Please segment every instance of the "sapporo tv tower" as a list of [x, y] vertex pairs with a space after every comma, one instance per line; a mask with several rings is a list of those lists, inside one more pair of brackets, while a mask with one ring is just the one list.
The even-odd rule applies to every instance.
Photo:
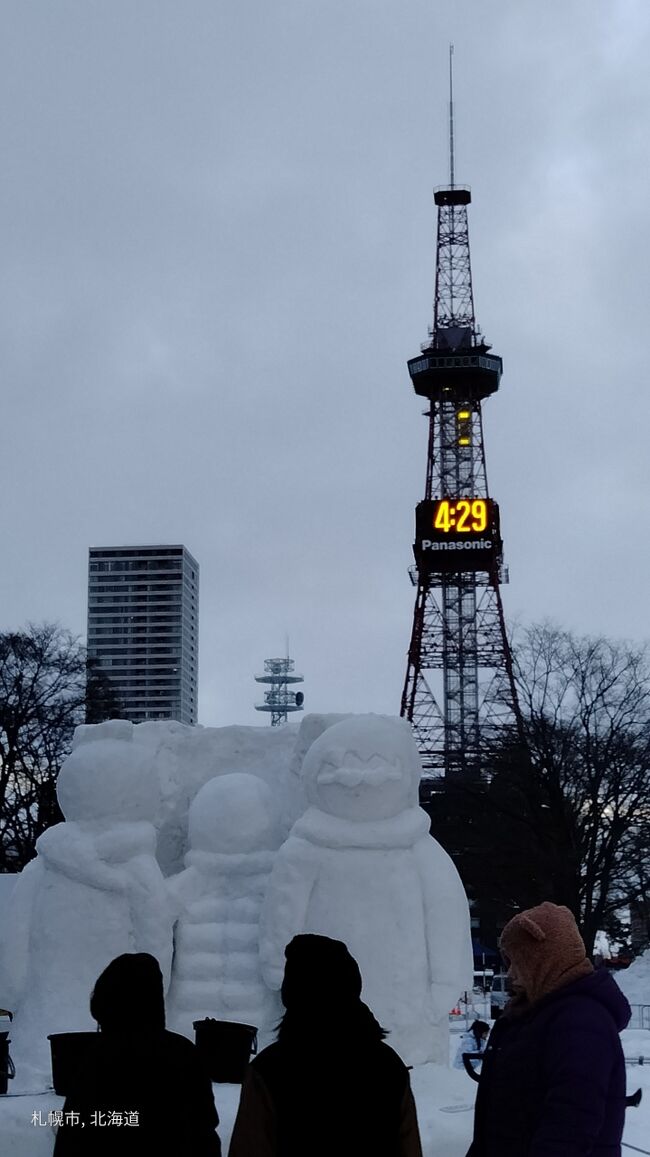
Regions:
[[414, 555], [416, 564], [409, 573], [417, 591], [400, 714], [411, 721], [423, 764], [422, 798], [426, 799], [439, 776], [482, 775], [487, 754], [504, 727], [520, 719], [499, 585], [507, 579], [502, 560], [503, 549], [497, 505], [488, 492], [481, 408], [483, 400], [498, 391], [503, 363], [482, 337], [475, 319], [467, 214], [471, 196], [469, 188], [455, 184], [454, 163], [453, 46], [449, 48], [449, 90], [450, 182], [433, 193], [438, 212], [434, 318], [429, 341], [407, 365], [415, 392], [428, 400], [429, 429], [425, 497], [416, 507]]

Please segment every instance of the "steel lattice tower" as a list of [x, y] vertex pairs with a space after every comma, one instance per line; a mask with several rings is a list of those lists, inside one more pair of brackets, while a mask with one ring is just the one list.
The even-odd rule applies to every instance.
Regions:
[[254, 676], [256, 682], [269, 685], [269, 690], [264, 693], [264, 702], [255, 706], [256, 710], [271, 714], [271, 727], [286, 724], [289, 713], [299, 712], [303, 710], [304, 692], [289, 690], [292, 685], [304, 682], [303, 676], [294, 673], [294, 662], [288, 655], [283, 658], [272, 658], [264, 661], [264, 674]]
[[429, 339], [419, 356], [407, 362], [415, 392], [428, 400], [429, 429], [425, 497], [416, 509], [415, 566], [409, 571], [417, 592], [400, 714], [411, 721], [424, 766], [423, 797], [430, 791], [430, 781], [444, 775], [481, 775], [487, 751], [505, 725], [520, 721], [499, 585], [508, 579], [503, 564], [498, 508], [488, 492], [481, 408], [483, 400], [498, 390], [503, 363], [481, 336], [475, 318], [467, 212], [471, 190], [454, 183], [453, 94], [451, 64], [450, 50], [449, 124], [450, 128], [450, 183], [433, 191], [438, 213], [434, 317]]

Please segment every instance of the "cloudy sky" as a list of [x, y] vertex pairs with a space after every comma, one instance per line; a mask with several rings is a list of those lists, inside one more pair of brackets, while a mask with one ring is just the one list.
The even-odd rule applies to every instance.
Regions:
[[88, 545], [184, 542], [201, 565], [200, 722], [257, 724], [255, 671], [289, 639], [310, 710], [398, 711], [414, 596], [409, 581], [414, 505], [423, 495], [427, 425], [405, 369], [432, 322], [435, 223], [432, 186], [447, 182], [446, 99], [448, 42], [455, 41], [457, 180], [472, 185], [470, 224], [477, 318], [505, 365], [501, 389], [484, 408], [490, 489], [500, 506], [511, 583], [504, 591], [506, 613], [527, 621], [548, 617], [578, 631], [641, 639], [648, 637], [648, 385], [650, 5], [644, 0], [104, 0], [3, 0], [0, 72], [3, 165], [0, 183], [0, 378], [2, 394], [0, 628], [53, 618], [84, 636]]

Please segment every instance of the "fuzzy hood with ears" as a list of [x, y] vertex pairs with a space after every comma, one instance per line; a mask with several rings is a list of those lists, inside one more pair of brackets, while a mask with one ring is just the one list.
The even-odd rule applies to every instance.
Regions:
[[528, 1001], [534, 1003], [551, 992], [593, 972], [593, 966], [586, 956], [585, 946], [573, 915], [569, 909], [547, 901], [536, 907], [520, 913], [511, 919], [504, 929], [500, 941], [501, 950], [509, 964], [509, 973], [515, 989], [523, 990]]

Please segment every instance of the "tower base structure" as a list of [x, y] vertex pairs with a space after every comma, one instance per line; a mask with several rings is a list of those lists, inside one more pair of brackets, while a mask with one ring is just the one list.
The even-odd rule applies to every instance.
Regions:
[[507, 732], [518, 724], [511, 652], [507, 638], [499, 582], [507, 576], [498, 572], [419, 575], [414, 567], [410, 573], [417, 590], [407, 668], [400, 711], [412, 724], [423, 767], [421, 798], [423, 803], [444, 777], [466, 776], [475, 779], [485, 776], [491, 754]]

